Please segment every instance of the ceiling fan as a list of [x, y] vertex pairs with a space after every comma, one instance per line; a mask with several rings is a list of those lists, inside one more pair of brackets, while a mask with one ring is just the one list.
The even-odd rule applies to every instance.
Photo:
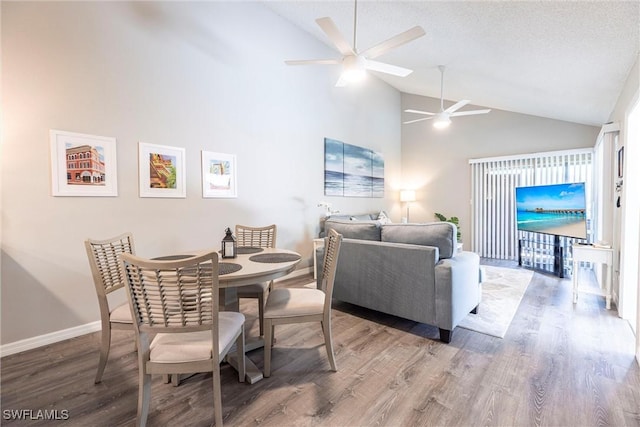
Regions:
[[316, 22], [335, 46], [342, 56], [341, 59], [290, 60], [284, 62], [289, 65], [310, 65], [314, 64], [327, 65], [335, 65], [342, 64], [343, 71], [335, 87], [344, 87], [347, 83], [360, 80], [366, 76], [366, 70], [371, 70], [402, 77], [409, 75], [413, 70], [373, 60], [391, 50], [425, 35], [425, 31], [418, 25], [374, 46], [359, 53], [356, 47], [357, 25], [357, 0], [354, 7], [354, 19], [353, 46], [348, 43], [331, 18], [325, 17], [316, 19]]
[[410, 109], [406, 109], [405, 112], [431, 116], [404, 122], [402, 123], [407, 124], [433, 119], [434, 119], [434, 127], [439, 128], [447, 127], [451, 122], [451, 117], [481, 114], [485, 114], [490, 112], [490, 109], [463, 111], [456, 111], [458, 110], [470, 102], [470, 100], [462, 100], [444, 110], [443, 93], [443, 86], [445, 66], [441, 65], [438, 67], [441, 73], [441, 86], [440, 109], [440, 113], [434, 113]]

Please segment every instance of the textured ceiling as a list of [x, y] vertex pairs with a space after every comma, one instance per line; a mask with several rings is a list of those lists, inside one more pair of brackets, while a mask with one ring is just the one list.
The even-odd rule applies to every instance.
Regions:
[[[440, 98], [440, 76], [437, 65], [446, 65], [444, 91], [445, 107], [460, 99], [471, 99], [471, 104], [597, 126], [607, 121], [640, 50], [640, 1], [409, 1], [360, 1], [358, 2], [357, 49], [362, 51], [416, 25], [424, 27], [426, 35], [375, 59], [415, 70], [409, 76], [402, 78], [376, 73], [378, 77], [403, 92]], [[353, 41], [354, 3], [339, 1], [300, 1], [267, 1], [267, 7], [328, 45], [333, 46], [315, 22], [316, 18], [330, 16], [347, 40]], [[293, 59], [315, 59], [302, 52]]]

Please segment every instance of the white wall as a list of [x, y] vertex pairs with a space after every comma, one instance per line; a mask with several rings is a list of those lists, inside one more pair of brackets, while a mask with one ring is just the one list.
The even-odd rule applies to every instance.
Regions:
[[[332, 67], [286, 67], [284, 59], [334, 56], [334, 52], [256, 2], [2, 2], [2, 222], [2, 267], [1, 344], [5, 344], [93, 322], [99, 318], [97, 302], [82, 241], [86, 238], [107, 238], [128, 230], [134, 233], [138, 255], [154, 256], [183, 250], [218, 247], [224, 228], [239, 223], [259, 225], [278, 224], [278, 245], [302, 253], [301, 269], [311, 265], [312, 238], [318, 234], [319, 200], [328, 200], [343, 212], [364, 212], [384, 208], [400, 219], [397, 191], [400, 174], [400, 94], [375, 78], [359, 88], [335, 89], [338, 70]], [[52, 197], [50, 191], [49, 129], [117, 137], [119, 196], [114, 198]], [[323, 194], [324, 136], [383, 152], [385, 160], [385, 199], [326, 198]], [[187, 199], [151, 199], [138, 197], [137, 159], [138, 141], [186, 148]], [[205, 199], [201, 197], [200, 150], [237, 154], [240, 192], [238, 199]]]
[[[402, 186], [417, 189], [417, 201], [411, 205], [411, 222], [433, 221], [435, 211], [448, 217], [459, 216], [465, 250], [470, 250], [471, 215], [470, 211], [471, 187], [468, 159], [589, 147], [594, 145], [600, 128], [493, 109], [489, 114], [470, 116], [454, 117], [450, 126], [443, 130], [434, 129], [430, 120], [402, 126]], [[440, 100], [416, 95], [402, 94], [402, 109], [415, 109], [435, 112], [439, 111]], [[403, 121], [418, 117], [404, 112]], [[445, 108], [453, 103], [445, 103]], [[468, 105], [469, 110], [476, 109]]]
[[630, 72], [622, 92], [610, 117], [610, 121], [619, 122], [621, 126], [620, 144], [624, 146], [625, 162], [622, 196], [622, 211], [620, 215], [622, 232], [618, 239], [621, 243], [620, 252], [620, 289], [613, 289], [619, 296], [619, 310], [624, 318], [635, 324], [636, 342], [636, 358], [640, 364], [640, 274], [638, 268], [640, 261], [640, 236], [638, 232], [640, 228], [640, 209], [637, 196], [640, 183], [640, 174], [637, 169], [640, 158], [640, 142], [637, 124], [633, 124], [633, 130], [628, 120], [633, 108], [640, 100], [640, 53]]

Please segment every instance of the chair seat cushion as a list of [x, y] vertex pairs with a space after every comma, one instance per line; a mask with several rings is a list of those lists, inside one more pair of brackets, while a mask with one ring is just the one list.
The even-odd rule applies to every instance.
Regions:
[[279, 288], [270, 292], [265, 306], [264, 313], [264, 318], [275, 318], [294, 317], [308, 315], [322, 314], [324, 307], [325, 293], [319, 289], [301, 288]]
[[128, 301], [117, 306], [111, 311], [110, 316], [110, 321], [114, 323], [125, 323], [132, 324], [131, 310], [129, 306]]
[[237, 293], [238, 297], [242, 297], [244, 295], [252, 295], [260, 293], [264, 293], [268, 288], [269, 284], [267, 281], [262, 283], [258, 283], [244, 286], [237, 287]]
[[[174, 363], [189, 362], [212, 359], [212, 334], [210, 330], [204, 331], [182, 333], [160, 333], [155, 336], [150, 346], [150, 361], [157, 363]], [[219, 349], [221, 350], [234, 340], [245, 320], [244, 316], [240, 313], [234, 312], [219, 312]]]

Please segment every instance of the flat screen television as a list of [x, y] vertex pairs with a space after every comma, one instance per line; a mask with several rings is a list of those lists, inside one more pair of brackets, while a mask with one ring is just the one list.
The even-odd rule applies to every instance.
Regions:
[[588, 238], [587, 236], [585, 182], [575, 183], [519, 187], [515, 188], [517, 226], [518, 230], [584, 239]]

